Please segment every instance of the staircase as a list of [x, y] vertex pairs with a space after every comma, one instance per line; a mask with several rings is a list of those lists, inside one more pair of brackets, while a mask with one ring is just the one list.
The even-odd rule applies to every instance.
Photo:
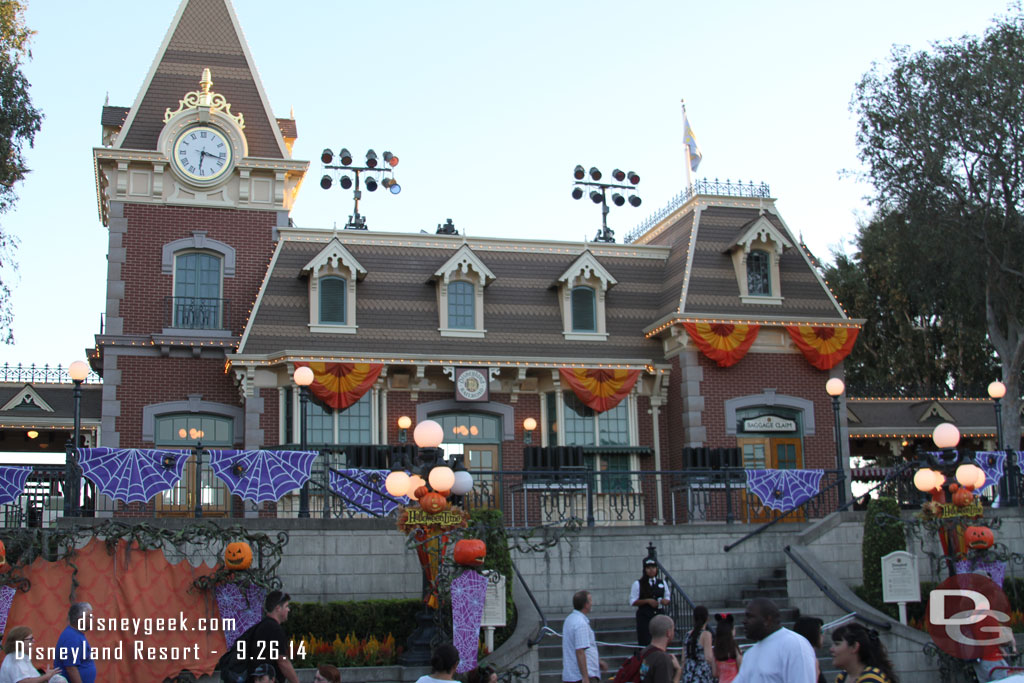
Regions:
[[[790, 606], [785, 568], [775, 568], [768, 577], [759, 578], [755, 587], [741, 589], [738, 597], [726, 600], [724, 606], [708, 607], [711, 614], [710, 625], [714, 627], [714, 614], [729, 613], [733, 615], [736, 638], [742, 651], [753, 643], [745, 638], [743, 623], [746, 604], [753, 598], [762, 597], [770, 599], [779, 607], [783, 626], [792, 629], [798, 611]], [[609, 665], [609, 673], [602, 678], [608, 679], [636, 649], [635, 615], [630, 613], [590, 614], [590, 621], [596, 635], [600, 657]], [[561, 683], [562, 659], [562, 642], [560, 637], [549, 635], [539, 644], [539, 683]], [[816, 652], [821, 670], [827, 681], [834, 680], [839, 671], [833, 668], [829, 651], [831, 642], [827, 635], [821, 649]], [[678, 633], [671, 651], [679, 657], [684, 633]], [[548, 623], [558, 633], [562, 632], [562, 620]], [[621, 643], [624, 645], [603, 645], [599, 643]]]

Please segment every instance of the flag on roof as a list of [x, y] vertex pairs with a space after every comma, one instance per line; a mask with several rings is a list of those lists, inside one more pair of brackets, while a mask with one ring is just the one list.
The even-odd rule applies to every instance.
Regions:
[[686, 111], [685, 104], [683, 104], [684, 142], [689, 163], [690, 171], [696, 171], [702, 159], [702, 154], [693, 131], [690, 125]]

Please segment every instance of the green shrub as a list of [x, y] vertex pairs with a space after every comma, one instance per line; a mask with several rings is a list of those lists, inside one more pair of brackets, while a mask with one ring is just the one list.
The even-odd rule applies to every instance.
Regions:
[[881, 562], [881, 558], [892, 552], [906, 549], [906, 541], [904, 525], [899, 516], [900, 512], [897, 501], [893, 498], [880, 498], [869, 501], [865, 518], [862, 551], [864, 585], [858, 594], [868, 603], [887, 612], [894, 612], [895, 608], [887, 608], [883, 602]]
[[422, 601], [418, 599], [402, 599], [398, 600], [374, 600], [347, 602], [309, 603], [292, 602], [289, 616], [283, 627], [287, 635], [297, 639], [310, 634], [321, 640], [333, 641], [336, 635], [352, 633], [359, 639], [375, 636], [379, 640], [384, 640], [389, 634], [393, 635], [396, 642], [403, 645], [416, 626], [414, 614], [421, 609]]

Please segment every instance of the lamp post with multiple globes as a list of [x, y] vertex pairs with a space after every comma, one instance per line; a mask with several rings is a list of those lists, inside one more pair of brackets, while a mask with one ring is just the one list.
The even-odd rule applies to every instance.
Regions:
[[[413, 431], [413, 439], [417, 447], [417, 452], [412, 458], [405, 456], [393, 459], [391, 471], [385, 481], [385, 490], [396, 498], [406, 496], [413, 500], [419, 500], [423, 488], [437, 492], [447, 492], [456, 497], [451, 501], [459, 505], [461, 496], [469, 492], [473, 486], [473, 479], [470, 473], [461, 468], [461, 461], [455, 461], [456, 468], [449, 466], [440, 445], [444, 438], [444, 431], [440, 424], [432, 420], [425, 420], [418, 423]], [[432, 609], [428, 603], [432, 588], [424, 565], [422, 591], [424, 607], [416, 616], [417, 628], [408, 638], [406, 651], [399, 657], [399, 663], [405, 666], [418, 666], [430, 663], [432, 641], [436, 632], [434, 620], [436, 610]], [[407, 430], [411, 425], [411, 419], [403, 415], [398, 422], [399, 430]], [[426, 543], [427, 538], [419, 539]]]

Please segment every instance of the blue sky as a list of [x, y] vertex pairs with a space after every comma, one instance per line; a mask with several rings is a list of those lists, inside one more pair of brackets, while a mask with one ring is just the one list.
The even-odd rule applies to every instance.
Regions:
[[[849, 101], [858, 78], [897, 43], [925, 49], [930, 41], [981, 31], [1008, 6], [1003, 1], [795, 2], [458, 2], [360, 2], [235, 0], [235, 7], [275, 114], [284, 117], [293, 107], [300, 135], [293, 154], [312, 163], [292, 216], [299, 227], [343, 226], [352, 210], [351, 193], [319, 189], [321, 149], [394, 151], [401, 195], [366, 194], [360, 207], [373, 230], [400, 232], [432, 231], [448, 217], [471, 236], [517, 236], [577, 241], [592, 238], [600, 225], [599, 207], [570, 197], [572, 168], [578, 164], [639, 172], [642, 207], [613, 208], [608, 222], [620, 237], [683, 188], [681, 97], [705, 156], [695, 177], [767, 181], [783, 218], [823, 258], [853, 233], [870, 189], [841, 172], [858, 168]], [[92, 345], [104, 307], [107, 234], [97, 216], [91, 148], [100, 142], [100, 111], [108, 92], [111, 105], [132, 105], [178, 5], [176, 0], [118, 4], [94, 1], [30, 0], [27, 22], [37, 33], [27, 71], [34, 101], [47, 117], [28, 160], [33, 172], [19, 190], [19, 203], [0, 225], [20, 238], [19, 273], [13, 276], [16, 345], [0, 347], [0, 362], [68, 365]]]

